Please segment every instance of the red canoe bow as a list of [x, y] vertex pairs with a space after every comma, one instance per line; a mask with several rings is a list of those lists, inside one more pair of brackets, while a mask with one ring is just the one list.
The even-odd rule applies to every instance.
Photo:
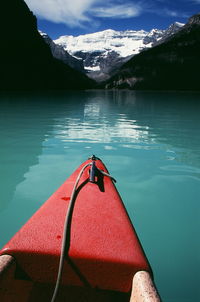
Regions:
[[[151, 272], [149, 265], [135, 231], [121, 199], [112, 179], [104, 173], [109, 173], [100, 159], [92, 158], [83, 163], [44, 204], [15, 235], [5, 246], [2, 250], [0, 254], [7, 254], [12, 256], [16, 259], [19, 266], [28, 277], [35, 282], [46, 283], [55, 283], [59, 264], [64, 222], [74, 186], [79, 174], [80, 178], [77, 185], [76, 198], [71, 221], [69, 249], [68, 254], [65, 258], [62, 279], [62, 285], [72, 285], [77, 286], [88, 285], [94, 288], [124, 292], [128, 292], [131, 290], [133, 275], [138, 271], [147, 271]], [[83, 167], [85, 168], [80, 177], [80, 172]], [[105, 172], [102, 174], [99, 170]]]

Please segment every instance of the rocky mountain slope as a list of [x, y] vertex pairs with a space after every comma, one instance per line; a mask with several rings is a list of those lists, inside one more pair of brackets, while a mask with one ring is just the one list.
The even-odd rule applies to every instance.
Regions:
[[106, 30], [99, 32], [75, 37], [73, 36], [62, 36], [58, 39], [54, 41], [57, 45], [61, 46], [72, 55], [82, 59], [84, 63], [84, 66], [89, 76], [99, 81], [109, 78], [119, 68], [132, 57], [143, 50], [147, 49], [164, 40], [178, 31], [184, 24], [176, 22], [169, 27], [168, 29], [164, 30], [153, 29], [149, 32], [142, 30], [137, 31], [131, 30], [122, 31]]
[[110, 79], [105, 85], [106, 88], [121, 88], [159, 90], [199, 90], [200, 88], [199, 72], [200, 68], [200, 14], [197, 14], [189, 19], [188, 23], [179, 31], [174, 35], [168, 38], [162, 43], [135, 56], [122, 66], [115, 76]]
[[0, 20], [1, 36], [0, 59], [0, 90], [10, 90], [41, 89], [82, 89], [91, 87], [91, 81], [83, 74], [75, 70], [53, 57], [49, 47], [44, 41], [38, 32], [37, 27], [37, 21], [35, 17], [23, 0], [1, 0]]
[[79, 58], [79, 59], [74, 57], [67, 52], [62, 46], [54, 43], [53, 41], [47, 34], [40, 31], [39, 32], [40, 34], [48, 45], [49, 45], [52, 54], [55, 58], [60, 60], [71, 67], [84, 73], [85, 72], [83, 62], [83, 60]]

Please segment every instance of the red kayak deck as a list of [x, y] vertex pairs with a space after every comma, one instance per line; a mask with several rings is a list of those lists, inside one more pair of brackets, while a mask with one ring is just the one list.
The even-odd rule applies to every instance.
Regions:
[[[77, 196], [72, 219], [70, 248], [69, 251], [69, 260], [65, 260], [62, 282], [62, 284], [80, 286], [87, 284], [95, 288], [128, 292], [131, 288], [133, 275], [138, 271], [143, 270], [150, 271], [150, 267], [125, 209], [122, 201], [111, 179], [107, 176], [103, 176], [101, 184], [92, 183], [88, 181], [90, 167], [87, 167], [82, 176], [79, 182], [79, 192]], [[77, 177], [82, 167], [92, 160], [88, 160], [82, 164], [48, 200], [44, 204], [16, 234], [6, 245], [1, 252], [1, 254], [8, 254], [15, 257], [20, 268], [35, 282], [48, 283], [52, 283], [56, 280], [60, 254], [64, 222], [72, 190]], [[107, 172], [106, 168], [100, 160], [96, 160], [96, 166], [100, 169]]]

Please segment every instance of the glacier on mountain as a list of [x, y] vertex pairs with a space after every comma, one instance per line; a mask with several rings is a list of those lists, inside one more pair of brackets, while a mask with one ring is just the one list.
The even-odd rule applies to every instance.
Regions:
[[149, 33], [143, 30], [139, 31], [116, 31], [110, 29], [91, 34], [76, 36], [78, 37], [70, 36], [62, 36], [58, 39], [54, 41], [57, 44], [62, 45], [71, 55], [80, 51], [85, 52], [107, 52], [114, 51], [123, 57], [138, 53], [140, 49], [145, 47], [145, 43], [144, 45], [143, 40], [147, 35]]
[[62, 36], [55, 40], [54, 43], [64, 48], [70, 55], [83, 60], [84, 67], [89, 76], [100, 81], [112, 76], [113, 72], [132, 57], [142, 51], [162, 42], [169, 37], [178, 31], [184, 24], [176, 22], [164, 30], [153, 29], [149, 32], [144, 30], [133, 30], [117, 31], [110, 29], [94, 33], [77, 36]]

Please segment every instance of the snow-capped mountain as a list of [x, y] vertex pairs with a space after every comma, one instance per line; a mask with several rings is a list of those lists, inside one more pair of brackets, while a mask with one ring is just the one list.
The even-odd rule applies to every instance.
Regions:
[[118, 53], [119, 55], [123, 57], [131, 55], [134, 53], [138, 53], [139, 49], [144, 47], [143, 39], [147, 36], [148, 32], [143, 30], [139, 31], [126, 31], [122, 32], [109, 29], [99, 32], [85, 35], [81, 35], [76, 37], [72, 36], [62, 36], [58, 39], [54, 41], [55, 43], [63, 46], [67, 50], [71, 53], [84, 52], [103, 52], [114, 51]]
[[190, 18], [186, 24], [173, 36], [169, 35], [170, 29], [166, 32], [165, 41], [161, 42], [157, 45], [144, 51], [133, 57], [126, 63], [106, 82], [101, 84], [100, 88], [115, 89], [153, 90], [186, 90], [184, 91], [191, 90], [200, 90], [200, 81], [199, 77], [200, 63], [200, 12]]
[[132, 57], [142, 51], [153, 46], [157, 43], [161, 43], [167, 38], [178, 31], [184, 24], [176, 22], [167, 29], [166, 30], [152, 29], [150, 32], [142, 30], [134, 31], [136, 30], [117, 31], [110, 29], [95, 33], [77, 36], [62, 36], [56, 40], [54, 40], [54, 43], [62, 47], [70, 54], [75, 57], [83, 59], [84, 67], [88, 73], [89, 76], [100, 81], [110, 77], [114, 72], [118, 68]]
[[155, 43], [153, 43], [153, 47], [154, 46], [161, 43], [165, 41], [180, 30], [185, 24], [178, 22], [176, 22], [172, 24], [165, 30], [164, 30], [162, 35], [160, 39], [159, 37], [156, 42], [155, 40]]

